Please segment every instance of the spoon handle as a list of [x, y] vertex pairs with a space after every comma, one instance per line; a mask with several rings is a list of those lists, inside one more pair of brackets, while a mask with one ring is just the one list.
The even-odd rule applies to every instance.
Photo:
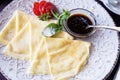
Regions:
[[91, 26], [89, 27], [100, 28], [104, 28], [108, 29], [115, 30], [120, 32], [120, 27], [110, 26]]

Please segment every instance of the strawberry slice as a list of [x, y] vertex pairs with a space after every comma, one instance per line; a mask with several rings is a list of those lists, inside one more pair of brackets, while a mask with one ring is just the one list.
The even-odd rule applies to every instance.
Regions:
[[42, 0], [39, 4], [39, 10], [41, 14], [44, 14], [45, 13], [45, 9], [44, 6], [47, 2], [43, 0], [43, 2]]
[[45, 9], [45, 11], [47, 14], [48, 12], [51, 17], [53, 16], [51, 12], [52, 9], [53, 11], [57, 12], [57, 8], [51, 3], [49, 2], [45, 5], [47, 5]]
[[39, 6], [39, 2], [34, 2], [34, 5], [33, 10], [35, 15], [38, 16], [40, 15]]
[[41, 1], [40, 1], [39, 5], [42, 6], [47, 2], [43, 0]]
[[55, 6], [50, 2], [46, 2], [42, 8], [43, 9], [45, 10], [43, 12], [47, 14], [49, 14], [50, 18], [51, 17], [53, 16], [51, 12], [51, 10], [54, 10], [56, 13], [57, 10]]

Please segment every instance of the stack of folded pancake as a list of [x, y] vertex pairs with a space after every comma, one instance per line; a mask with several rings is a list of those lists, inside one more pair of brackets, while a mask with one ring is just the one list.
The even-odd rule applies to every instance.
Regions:
[[63, 31], [62, 31], [51, 37], [44, 37], [41, 32], [48, 24], [53, 23], [57, 23], [57, 21], [56, 20], [42, 21], [40, 20], [36, 17], [25, 13], [21, 11], [17, 10], [18, 11], [15, 11], [12, 17], [0, 33], [0, 43], [6, 46], [3, 53], [11, 57], [23, 60], [26, 60], [30, 62], [30, 66], [28, 66], [28, 70], [30, 74], [50, 74], [53, 80], [65, 80], [72, 76], [74, 76], [79, 73], [80, 70], [84, 67], [87, 62], [89, 56], [89, 52], [90, 44], [91, 43], [79, 40], [73, 40], [73, 37], [67, 33]]

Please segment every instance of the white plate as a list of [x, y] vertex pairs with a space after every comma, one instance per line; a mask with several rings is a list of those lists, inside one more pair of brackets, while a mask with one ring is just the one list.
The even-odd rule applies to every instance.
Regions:
[[[118, 36], [117, 32], [109, 30], [99, 30], [93, 35], [85, 40], [89, 41], [93, 44], [92, 46], [91, 55], [87, 64], [81, 72], [77, 75], [70, 79], [71, 80], [101, 80], [103, 79], [110, 73], [114, 66], [114, 64], [117, 58], [118, 53], [118, 49], [119, 45]], [[51, 77], [48, 75], [42, 75], [32, 76], [28, 75], [25, 73], [27, 68], [29, 64], [28, 62], [20, 61], [21, 60], [16, 60], [12, 58], [5, 56], [2, 52], [2, 51], [4, 47], [1, 47], [0, 50], [0, 69], [6, 78], [13, 80], [51, 80]], [[76, 8], [82, 8], [87, 9], [93, 13], [95, 15], [98, 25], [114, 25], [114, 23], [113, 21], [107, 12], [97, 3], [93, 0], [51, 0], [49, 1], [53, 2], [58, 8], [60, 12], [63, 8], [69, 10]], [[33, 14], [32, 9], [32, 7], [34, 0], [14, 0], [0, 13], [0, 28], [1, 30], [10, 18], [13, 12], [17, 9], [19, 9], [28, 13]]]
[[119, 66], [117, 73], [115, 77], [115, 80], [119, 80], [120, 78], [120, 68]]

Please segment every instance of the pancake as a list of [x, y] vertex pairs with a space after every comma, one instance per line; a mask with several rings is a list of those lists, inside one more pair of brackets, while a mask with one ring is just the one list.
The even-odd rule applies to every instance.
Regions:
[[30, 46], [29, 48], [30, 40], [30, 32], [31, 24], [29, 23], [27, 23], [23, 29], [15, 36], [5, 48], [4, 51], [5, 54], [11, 57], [18, 58], [16, 59], [28, 60], [29, 58], [29, 50]]
[[34, 74], [51, 74], [53, 79], [54, 80], [63, 80], [75, 75], [79, 73], [80, 70], [84, 67], [87, 62], [89, 55], [89, 51], [90, 43], [88, 42], [77, 40], [73, 40], [62, 38], [43, 38], [41, 42], [39, 44], [38, 48], [34, 54], [35, 56], [32, 61], [29, 69], [29, 73]]
[[52, 75], [53, 80], [65, 80], [70, 77], [72, 77], [79, 73], [82, 68], [84, 67], [88, 60], [89, 55], [90, 43], [88, 42], [77, 40], [63, 39], [65, 38], [61, 39], [47, 38], [46, 41], [47, 49], [48, 59], [50, 60], [48, 60], [50, 72]]
[[17, 35], [17, 32], [18, 34], [20, 30], [25, 26], [27, 22], [34, 20], [32, 19], [37, 19], [37, 18], [28, 14], [18, 10], [16, 10], [13, 14], [12, 18], [11, 18], [5, 26], [0, 33], [0, 43], [4, 44], [5, 45], [6, 45], [12, 40], [15, 35]]

